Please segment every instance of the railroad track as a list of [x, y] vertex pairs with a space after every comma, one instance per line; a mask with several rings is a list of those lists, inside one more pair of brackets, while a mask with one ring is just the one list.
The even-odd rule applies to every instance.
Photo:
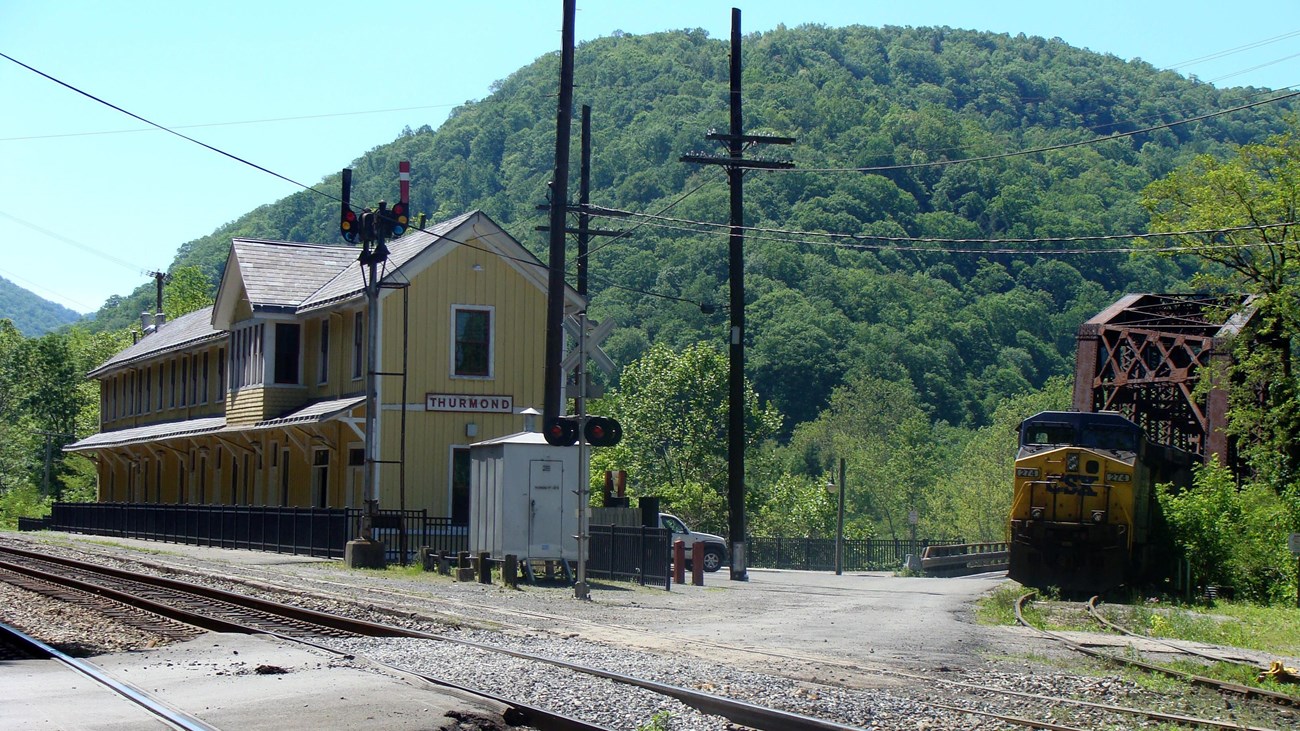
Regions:
[[[792, 731], [851, 731], [854, 727], [649, 680], [495, 646], [281, 604], [208, 587], [50, 556], [4, 546], [0, 551], [0, 568], [44, 581], [93, 592], [160, 615], [217, 631], [266, 633], [343, 655], [352, 654], [331, 648], [325, 640], [361, 637], [400, 637], [443, 641], [558, 667], [650, 691], [677, 700], [704, 713], [725, 717], [733, 722], [756, 729], [788, 729]], [[377, 663], [444, 687], [477, 694], [518, 710], [512, 720], [542, 729], [572, 730], [602, 728], [554, 712], [522, 704], [479, 689], [469, 688], [389, 663]]]
[[[1054, 731], [1088, 731], [1076, 721], [1082, 711], [1151, 722], [1174, 723], [1195, 727], [1273, 731], [1269, 728], [1107, 704], [1041, 695], [938, 677], [870, 667], [822, 657], [736, 646], [695, 638], [681, 637], [681, 643], [722, 649], [768, 660], [779, 658], [850, 671], [906, 679], [910, 684], [942, 689], [950, 702], [930, 700], [918, 701], [949, 713], [979, 716], [1022, 727], [1048, 729]], [[604, 677], [613, 682], [632, 685], [675, 698], [703, 712], [723, 716], [738, 724], [757, 729], [836, 729], [853, 728], [835, 720], [819, 719], [746, 703], [708, 693], [662, 684], [485, 643], [403, 629], [397, 636], [434, 639], [566, 668], [574, 672]], [[378, 594], [447, 605], [449, 614], [459, 614], [470, 607], [518, 618], [578, 622], [573, 618], [532, 611], [517, 611], [493, 605], [458, 602], [388, 590], [369, 593], [368, 598], [372, 603]], [[1019, 711], [989, 710], [988, 694], [1008, 697]], [[301, 583], [281, 587], [244, 580], [247, 584], [267, 590], [304, 592]], [[1063, 709], [1057, 714], [1066, 720], [1059, 723], [1045, 718], [1047, 707]], [[603, 629], [624, 629], [633, 634], [641, 632], [640, 628], [603, 623]], [[829, 682], [820, 682], [828, 689], [852, 690]], [[341, 589], [354, 592], [355, 587], [335, 583]], [[521, 624], [516, 628], [536, 630]], [[431, 680], [417, 671], [416, 676]], [[469, 692], [483, 694], [470, 687]], [[1113, 721], [1106, 728], [1116, 727]]]
[[24, 659], [53, 661], [101, 685], [117, 695], [134, 704], [164, 723], [182, 731], [217, 731], [213, 727], [200, 720], [167, 705], [140, 688], [112, 677], [90, 662], [72, 657], [36, 639], [5, 623], [0, 623], [0, 660], [17, 660]]
[[[93, 593], [167, 618], [215, 631], [267, 634], [343, 655], [320, 641], [348, 637], [411, 637], [419, 634], [401, 628], [332, 615], [164, 578], [133, 573], [3, 546], [0, 550], [0, 570], [25, 576], [47, 584]], [[461, 687], [426, 674], [414, 673], [382, 663], [376, 663], [439, 686], [485, 698], [508, 707], [506, 721], [518, 725], [528, 725], [546, 731], [607, 731], [600, 727], [547, 710], [477, 690]]]
[[[1235, 696], [1258, 699], [1281, 705], [1296, 706], [1300, 704], [1295, 696], [1220, 680], [1166, 667], [1140, 659], [1115, 655], [1084, 646], [1060, 634], [1037, 627], [1024, 618], [1023, 609], [1026, 602], [1036, 595], [1032, 590], [1019, 597], [1015, 604], [1016, 619], [1020, 624], [1075, 651], [1116, 665], [1135, 668], [1166, 676]], [[1273, 731], [1266, 728], [1206, 719], [1173, 717], [1168, 719], [1175, 722], [1210, 727], [1237, 729], [1248, 731]], [[1186, 648], [1170, 646], [1181, 652]], [[1095, 607], [1095, 597], [1089, 603]]]
[[1258, 673], [1268, 669], [1256, 664], [1243, 663], [1238, 660], [1207, 652], [1186, 645], [1167, 641], [1134, 632], [1108, 620], [1103, 616], [1098, 608], [1100, 597], [1094, 596], [1087, 602], [1087, 611], [1092, 618], [1104, 627], [1116, 633], [1164, 646], [1177, 653], [1188, 654], [1213, 662], [1245, 667]]

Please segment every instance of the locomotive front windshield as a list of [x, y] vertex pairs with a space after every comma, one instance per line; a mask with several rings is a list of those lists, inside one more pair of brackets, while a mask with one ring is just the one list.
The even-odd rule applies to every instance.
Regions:
[[1072, 412], [1051, 414], [1049, 418], [1032, 418], [1023, 422], [1021, 432], [1021, 447], [1060, 446], [1075, 446], [1090, 449], [1133, 452], [1138, 452], [1141, 438], [1141, 429], [1130, 422], [1108, 415], [1081, 414]]
[[1076, 430], [1068, 424], [1050, 423], [1027, 424], [1022, 437], [1022, 445], [1065, 445], [1076, 444], [1078, 439]]
[[1138, 435], [1135, 429], [1103, 426], [1084, 427], [1082, 444], [1087, 447], [1107, 450], [1137, 452]]

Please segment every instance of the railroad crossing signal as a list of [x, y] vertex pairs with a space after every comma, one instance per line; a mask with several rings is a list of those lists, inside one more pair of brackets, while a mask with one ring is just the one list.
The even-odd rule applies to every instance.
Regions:
[[[614, 446], [621, 441], [622, 433], [621, 425], [615, 418], [600, 416], [588, 416], [582, 432], [587, 444], [594, 447]], [[543, 430], [543, 435], [548, 444], [555, 446], [572, 446], [578, 441], [580, 416], [562, 416], [551, 420]]]
[[615, 363], [598, 347], [617, 324], [614, 320], [608, 319], [602, 323], [591, 320], [586, 321], [588, 329], [584, 340], [581, 336], [578, 323], [572, 319], [566, 319], [563, 324], [565, 330], [576, 340], [585, 343], [585, 349], [576, 348], [570, 351], [561, 362], [561, 371], [567, 373], [576, 369], [584, 356], [592, 360], [608, 375], [613, 375], [616, 369]]

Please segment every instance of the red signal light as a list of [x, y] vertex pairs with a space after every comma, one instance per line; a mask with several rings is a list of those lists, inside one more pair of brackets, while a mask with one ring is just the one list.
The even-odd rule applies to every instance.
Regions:
[[578, 438], [578, 429], [575, 419], [571, 417], [556, 417], [547, 424], [542, 433], [547, 443], [553, 446], [570, 446], [576, 443]]

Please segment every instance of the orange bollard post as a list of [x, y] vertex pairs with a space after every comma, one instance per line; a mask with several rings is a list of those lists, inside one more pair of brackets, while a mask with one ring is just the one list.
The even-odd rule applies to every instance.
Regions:
[[700, 541], [695, 541], [692, 546], [692, 585], [697, 586], [704, 586], [704, 571], [703, 567], [704, 561], [705, 544]]
[[685, 583], [685, 543], [681, 539], [673, 542], [673, 556], [674, 580], [679, 586]]

